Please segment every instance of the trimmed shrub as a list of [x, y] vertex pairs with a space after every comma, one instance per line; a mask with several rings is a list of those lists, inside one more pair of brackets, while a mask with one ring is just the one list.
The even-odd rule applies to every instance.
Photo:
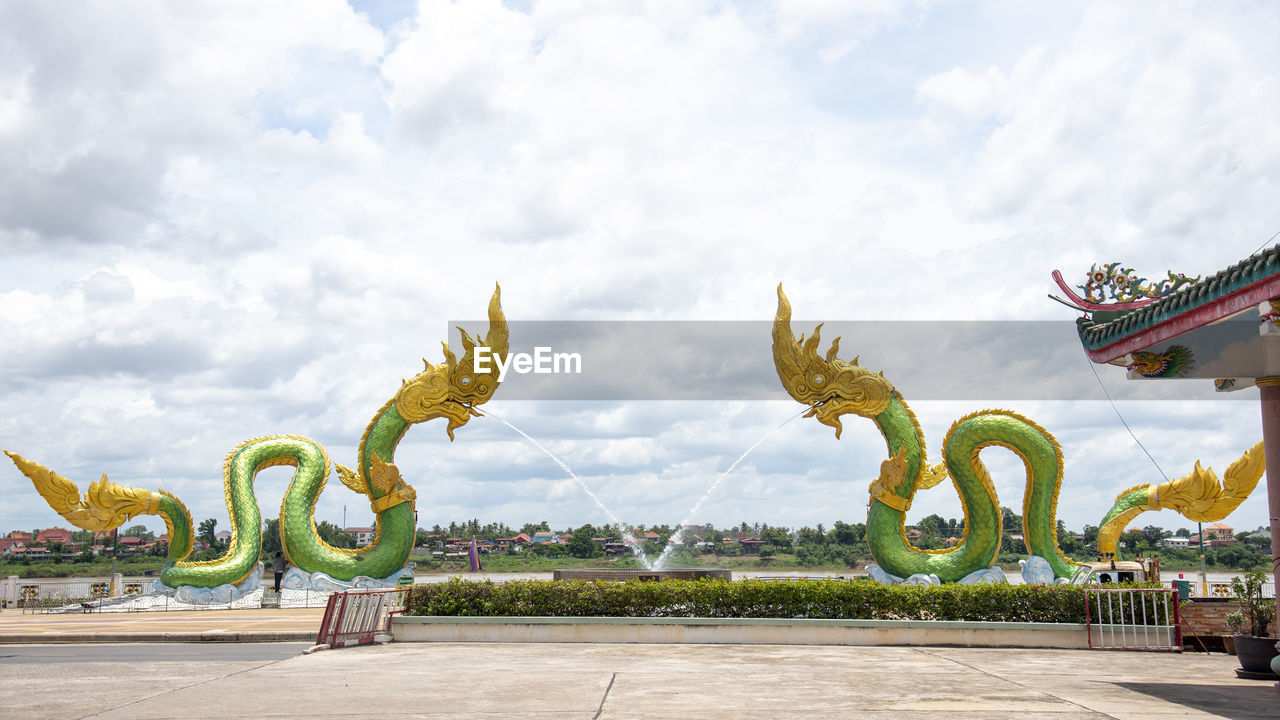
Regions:
[[515, 581], [500, 584], [454, 579], [448, 582], [414, 586], [408, 596], [405, 614], [423, 616], [602, 617], [802, 618], [996, 621], [1018, 622], [1080, 623], [1085, 615], [1085, 589], [1072, 586], [994, 585], [890, 586], [868, 581], [834, 581], [812, 580], [792, 582], [697, 580], [669, 580], [661, 582]]

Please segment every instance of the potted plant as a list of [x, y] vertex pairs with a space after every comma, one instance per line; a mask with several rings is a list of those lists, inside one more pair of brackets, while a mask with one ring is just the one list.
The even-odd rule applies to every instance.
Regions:
[[1262, 597], [1262, 589], [1266, 576], [1261, 570], [1245, 574], [1245, 578], [1235, 577], [1231, 580], [1234, 599], [1239, 603], [1242, 620], [1240, 627], [1249, 626], [1248, 634], [1239, 633], [1234, 636], [1236, 654], [1242, 668], [1236, 672], [1242, 677], [1275, 678], [1271, 670], [1271, 659], [1277, 655], [1276, 645], [1277, 639], [1269, 636], [1268, 627], [1276, 617], [1275, 600]]

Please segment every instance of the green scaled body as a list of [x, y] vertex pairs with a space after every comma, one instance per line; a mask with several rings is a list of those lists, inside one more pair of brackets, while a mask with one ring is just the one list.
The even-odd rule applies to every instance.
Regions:
[[[1024, 541], [1029, 554], [1045, 559], [1056, 579], [1071, 578], [1077, 564], [1065, 556], [1058, 547], [1056, 509], [1064, 470], [1060, 445], [1046, 430], [1027, 418], [1007, 410], [982, 410], [961, 418], [951, 427], [943, 444], [943, 463], [928, 468], [924, 440], [919, 423], [899, 393], [884, 374], [861, 366], [856, 356], [849, 360], [840, 359], [838, 336], [824, 355], [819, 355], [821, 323], [808, 336], [796, 338], [791, 328], [792, 307], [780, 284], [777, 289], [778, 304], [772, 331], [774, 364], [783, 389], [821, 423], [834, 428], [839, 439], [845, 415], [873, 419], [885, 439], [889, 455], [871, 486], [867, 536], [872, 556], [884, 571], [893, 576], [932, 575], [944, 582], [958, 582], [973, 573], [991, 568], [998, 558], [1003, 532], [1003, 515], [995, 487], [979, 455], [983, 449], [996, 444], [1018, 455], [1027, 470], [1022, 512]], [[1097, 550], [1103, 555], [1114, 552], [1117, 539], [1126, 522], [1143, 511], [1165, 508], [1175, 509], [1188, 518], [1220, 519], [1240, 504], [1258, 482], [1266, 465], [1261, 442], [1228, 468], [1223, 482], [1198, 464], [1190, 475], [1159, 485], [1142, 485], [1123, 492], [1101, 523]], [[943, 550], [923, 550], [912, 545], [906, 536], [905, 516], [917, 491], [931, 488], [949, 476], [962, 500], [966, 535], [956, 547]], [[1043, 572], [1033, 566], [1031, 575], [1040, 580]], [[974, 579], [985, 583], [986, 572]]]
[[[416, 536], [413, 503], [396, 504], [377, 515], [378, 533], [374, 544], [358, 551], [336, 548], [326, 543], [316, 534], [313, 507], [329, 476], [331, 464], [323, 448], [310, 439], [292, 436], [273, 436], [246, 441], [228, 456], [224, 469], [227, 500], [233, 535], [225, 555], [213, 561], [194, 563], [181, 561], [186, 554], [178, 544], [171, 542], [170, 557], [160, 578], [165, 585], [205, 587], [240, 583], [252, 573], [258, 563], [262, 545], [262, 516], [254, 492], [254, 481], [259, 470], [284, 464], [296, 468], [282, 503], [280, 517], [281, 542], [289, 562], [308, 572], [323, 572], [338, 580], [349, 581], [358, 576], [385, 578], [403, 567], [409, 556]], [[389, 402], [372, 422], [361, 447], [360, 470], [367, 483], [373, 454], [391, 463], [396, 446], [409, 426]], [[371, 498], [382, 496], [369, 484]], [[189, 533], [189, 519], [182, 523]]]
[[[939, 552], [923, 551], [911, 545], [905, 537], [905, 512], [873, 499], [868, 516], [867, 536], [873, 558], [890, 574], [904, 578], [917, 573], [937, 575], [943, 582], [956, 582], [970, 573], [993, 566], [999, 552], [1003, 529], [999, 502], [986, 469], [978, 457], [979, 450], [995, 444], [1017, 453], [1027, 467], [1027, 483], [1023, 507], [1024, 536], [1029, 554], [1044, 556], [1058, 577], [1070, 577], [1076, 564], [1061, 553], [1056, 538], [1056, 506], [1062, 468], [1061, 450], [1054, 439], [1042, 428], [1016, 413], [999, 410], [984, 410], [956, 421], [944, 441], [943, 454], [947, 470], [961, 497], [965, 515], [966, 537], [954, 548]], [[918, 422], [895, 390], [888, 407], [874, 418], [886, 441], [890, 456], [905, 447], [906, 475], [893, 494], [910, 501], [916, 491], [924, 454], [924, 442]]]
[[[490, 328], [482, 340], [458, 328], [464, 353], [460, 359], [443, 343], [445, 362], [434, 365], [424, 359], [424, 369], [403, 383], [393, 397], [375, 414], [360, 442], [358, 470], [338, 466], [341, 483], [368, 500], [376, 519], [376, 538], [370, 546], [356, 550], [335, 548], [318, 537], [313, 510], [333, 467], [324, 449], [311, 439], [295, 436], [269, 436], [246, 441], [230, 453], [224, 464], [224, 487], [232, 531], [226, 554], [212, 561], [186, 562], [194, 546], [191, 516], [179, 499], [163, 490], [152, 491], [118, 485], [103, 477], [81, 495], [77, 484], [46, 467], [8, 451], [4, 451], [53, 509], [78, 527], [96, 532], [112, 530], [137, 515], [158, 515], [165, 519], [170, 538], [169, 555], [160, 579], [166, 586], [209, 588], [244, 582], [256, 570], [262, 551], [262, 514], [254, 493], [255, 476], [265, 468], [284, 465], [296, 468], [281, 505], [279, 524], [281, 545], [290, 563], [308, 574], [324, 573], [336, 581], [348, 582], [360, 576], [386, 580], [399, 572], [409, 558], [416, 536], [415, 490], [404, 481], [394, 463], [394, 452], [410, 426], [443, 418], [451, 441], [455, 430], [481, 414], [475, 409], [490, 399], [498, 387], [501, 359], [507, 356], [509, 333], [500, 300], [501, 290], [496, 285], [488, 306]], [[495, 361], [488, 369], [477, 369], [476, 347], [484, 348]]]

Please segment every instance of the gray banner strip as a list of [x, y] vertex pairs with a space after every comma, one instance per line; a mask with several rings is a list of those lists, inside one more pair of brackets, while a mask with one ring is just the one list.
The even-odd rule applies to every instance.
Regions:
[[[788, 400], [774, 370], [770, 321], [522, 321], [509, 323], [511, 361], [497, 396], [505, 400]], [[824, 356], [831, 340], [841, 335], [840, 358], [860, 357], [860, 365], [882, 372], [908, 399], [920, 401], [1104, 400], [1105, 396], [1080, 343], [1073, 321], [972, 321], [851, 321], [824, 323], [819, 355]], [[1256, 391], [1216, 393], [1210, 380], [1126, 380], [1124, 368], [1103, 365], [1095, 368], [1114, 400], [1217, 400], [1255, 398]], [[450, 346], [462, 357], [458, 325], [483, 338], [488, 323], [484, 319], [450, 322]], [[793, 321], [793, 332], [810, 334], [817, 322]]]

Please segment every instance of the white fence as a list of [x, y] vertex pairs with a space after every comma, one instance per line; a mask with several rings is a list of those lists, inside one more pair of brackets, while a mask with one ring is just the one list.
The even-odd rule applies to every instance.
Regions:
[[1094, 649], [1141, 650], [1167, 650], [1180, 652], [1182, 648], [1179, 600], [1177, 590], [1160, 588], [1097, 588], [1086, 588], [1086, 625], [1089, 647]]
[[[1190, 583], [1190, 597], [1201, 598], [1222, 598], [1229, 599], [1233, 598], [1232, 586], [1230, 582], [1215, 582], [1203, 583], [1198, 577], [1182, 578]], [[1274, 582], [1265, 582], [1262, 586], [1262, 598], [1276, 598]]]
[[283, 589], [279, 595], [269, 595], [261, 588], [232, 599], [216, 603], [184, 602], [172, 592], [153, 592], [155, 578], [125, 578], [118, 573], [114, 578], [44, 579], [10, 577], [0, 581], [0, 607], [18, 609], [24, 613], [184, 611], [240, 609], [256, 609], [264, 606], [286, 608], [324, 608], [331, 593], [308, 589]]

